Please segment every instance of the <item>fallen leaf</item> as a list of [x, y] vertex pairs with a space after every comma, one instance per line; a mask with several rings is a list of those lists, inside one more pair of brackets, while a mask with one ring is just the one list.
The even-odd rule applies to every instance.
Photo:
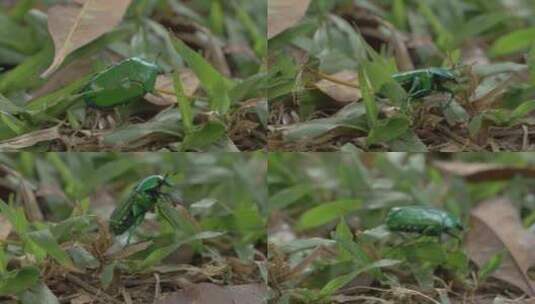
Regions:
[[310, 0], [295, 0], [291, 1], [285, 0], [268, 0], [268, 40], [296, 24], [304, 17], [310, 3]]
[[70, 303], [73, 304], [84, 304], [93, 303], [95, 300], [91, 298], [91, 297], [85, 294], [82, 294], [72, 299]]
[[19, 177], [20, 187], [20, 192], [26, 216], [29, 220], [33, 222], [38, 221], [42, 221], [44, 218], [43, 214], [41, 211], [31, 184], [21, 176]]
[[53, 63], [41, 76], [47, 77], [57, 70], [67, 56], [75, 50], [87, 44], [116, 27], [121, 21], [132, 0], [77, 0], [72, 3], [56, 5], [49, 9], [48, 14], [48, 25], [49, 31], [53, 39], [55, 48], [55, 55]]
[[[318, 89], [340, 103], [347, 103], [358, 100], [362, 98], [361, 91], [357, 88], [348, 86], [336, 83], [328, 79], [323, 79], [315, 84]], [[327, 76], [349, 83], [352, 83], [358, 86], [358, 76], [356, 72], [350, 71], [342, 71], [335, 74]]]
[[355, 132], [355, 130], [365, 130], [366, 112], [363, 103], [350, 103], [342, 108], [335, 114], [330, 117], [315, 119], [309, 121], [287, 125], [277, 128], [276, 132], [280, 131], [285, 142], [294, 142], [310, 140], [327, 134], [337, 129], [342, 129], [344, 128]]
[[9, 235], [12, 229], [12, 226], [8, 219], [6, 218], [2, 215], [0, 215], [0, 241], [5, 241]]
[[0, 151], [8, 152], [9, 151], [17, 151], [26, 148], [31, 147], [40, 142], [52, 141], [60, 138], [61, 136], [58, 126], [47, 129], [40, 130], [33, 132], [29, 133], [10, 139], [4, 141], [0, 141]]
[[471, 182], [479, 182], [503, 180], [508, 180], [518, 175], [531, 178], [535, 177], [535, 167], [531, 166], [519, 167], [499, 165], [500, 164], [478, 163], [468, 163], [453, 161], [455, 162], [438, 161], [433, 162], [434, 166], [444, 172], [460, 176]]
[[117, 247], [112, 247], [108, 248], [108, 251], [104, 254], [107, 256], [111, 259], [116, 260], [120, 260], [125, 259], [135, 254], [147, 249], [147, 248], [153, 243], [149, 241], [146, 241], [137, 243], [124, 247], [121, 248]]
[[531, 296], [535, 296], [535, 281], [530, 279], [527, 273], [529, 268], [535, 264], [535, 236], [523, 228], [521, 220], [514, 206], [507, 199], [497, 199], [479, 204], [471, 213], [470, 226], [465, 245], [470, 258], [481, 268], [490, 258], [499, 253], [504, 252], [502, 262], [499, 268], [490, 275], [516, 286], [527, 294]]
[[181, 129], [179, 123], [180, 116], [178, 110], [173, 108], [160, 112], [157, 116], [144, 123], [127, 125], [121, 128], [115, 129], [104, 135], [103, 143], [110, 146], [114, 146], [115, 150], [127, 145], [131, 149], [137, 145], [140, 147], [144, 144], [143, 139], [151, 135], [155, 136], [158, 134], [165, 134], [173, 136], [180, 136]]
[[396, 30], [394, 26], [389, 27], [391, 33], [390, 42], [394, 49], [394, 53], [396, 57], [396, 61], [399, 71], [407, 71], [414, 70], [414, 64], [411, 59], [411, 58], [406, 41], [402, 35], [400, 31]]
[[[166, 106], [178, 103], [177, 101], [174, 88], [173, 78], [168, 75], [160, 75], [157, 79], [155, 86], [155, 92], [159, 94], [157, 95], [149, 93], [145, 95], [145, 99], [152, 103], [156, 105], [162, 106]], [[185, 69], [180, 72], [180, 76], [185, 96], [191, 97], [198, 89], [200, 85], [200, 81], [192, 70], [188, 69]]]
[[34, 188], [32, 184], [28, 181], [17, 171], [11, 168], [6, 165], [0, 164], [0, 172], [5, 172], [5, 174], [9, 176], [13, 176], [18, 182], [19, 189], [17, 191], [20, 193], [24, 207], [25, 213], [28, 219], [33, 222], [36, 221], [43, 221], [44, 217], [40, 209], [34, 192]]
[[155, 302], [157, 304], [235, 304], [257, 304], [266, 303], [267, 295], [267, 290], [262, 284], [253, 284], [229, 286], [221, 286], [209, 283], [201, 283], [199, 284], [193, 285], [180, 291], [168, 294], [163, 298]]

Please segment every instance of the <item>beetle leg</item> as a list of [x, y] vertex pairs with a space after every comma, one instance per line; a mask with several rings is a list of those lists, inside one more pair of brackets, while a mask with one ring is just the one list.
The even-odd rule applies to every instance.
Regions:
[[[433, 227], [429, 226], [427, 227], [422, 231], [421, 232], [422, 235], [426, 235], [431, 236], [435, 235], [435, 233]], [[440, 240], [440, 235], [442, 234], [438, 233], [439, 240], [438, 238], [439, 242]]]
[[411, 87], [409, 90], [408, 95], [411, 96], [413, 92], [417, 90], [420, 85], [420, 81], [421, 81], [419, 77], [414, 77], [412, 82]]
[[449, 92], [449, 96], [448, 100], [446, 104], [446, 108], [449, 108], [454, 98], [454, 96], [453, 92], [449, 91], [447, 92]]
[[405, 240], [409, 240], [409, 237], [403, 233], [400, 233], [400, 236]]
[[158, 194], [158, 198], [159, 200], [163, 200], [164, 202], [173, 204], [172, 200], [170, 198], [168, 193], [163, 192], [159, 192]]
[[101, 113], [100, 111], [96, 111], [95, 120], [93, 123], [92, 130], [97, 130], [98, 128], [99, 122], [101, 117]]
[[419, 77], [415, 77], [412, 82], [412, 83], [411, 87], [407, 93], [407, 97], [406, 102], [409, 107], [410, 107], [410, 103], [411, 103], [413, 98], [414, 98], [416, 91], [420, 85], [421, 80], [420, 79]]
[[448, 230], [446, 230], [445, 233], [454, 238], [460, 241], [462, 240], [459, 238], [460, 237], [452, 233]]
[[413, 93], [412, 96], [416, 98], [419, 96], [424, 96], [428, 95], [429, 92], [432, 92], [428, 89], [422, 89], [420, 90], [419, 90]]
[[448, 101], [447, 99], [445, 106], [443, 103], [441, 106], [441, 111], [444, 111], [449, 108], [454, 99], [454, 93], [450, 90], [444, 90], [449, 94]]
[[135, 229], [137, 225], [135, 225], [135, 224], [131, 226], [127, 231], [128, 235], [127, 238], [125, 247], [126, 245], [127, 247], [130, 243], [131, 238]]
[[182, 203], [180, 201], [176, 202], [178, 201], [173, 200], [170, 193], [162, 192], [160, 194], [161, 198], [163, 198], [166, 202], [171, 204], [175, 206]]
[[135, 230], [141, 223], [143, 219], [143, 217], [136, 219], [136, 221], [127, 231], [128, 235], [127, 238], [126, 245], [129, 245], [131, 239], [133, 235]]
[[138, 220], [139, 216], [143, 213], [143, 209], [139, 208], [139, 207], [136, 202], [132, 207], [133, 215], [136, 216], [136, 221]]
[[[127, 246], [130, 242], [132, 236], [136, 228], [143, 222], [144, 218], [144, 214], [140, 215], [137, 215], [137, 216], [133, 224], [128, 230], [128, 235], [126, 244]], [[136, 206], [132, 207], [135, 208], [135, 207]]]
[[130, 243], [131, 238], [132, 234], [132, 232], [133, 232], [130, 228], [127, 233], [128, 233], [128, 234], [125, 246], [128, 246]]

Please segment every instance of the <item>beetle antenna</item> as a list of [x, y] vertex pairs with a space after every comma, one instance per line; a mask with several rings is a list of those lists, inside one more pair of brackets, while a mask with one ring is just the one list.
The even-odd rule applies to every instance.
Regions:
[[154, 64], [156, 64], [159, 68], [161, 73], [165, 72], [164, 71], [158, 64], [158, 61], [163, 54], [163, 51], [159, 51], [156, 56], [155, 59]]
[[172, 186], [172, 184], [170, 184], [167, 180], [170, 175], [169, 172], [166, 172], [163, 177], [163, 181], [162, 184], [168, 186]]
[[162, 199], [166, 202], [176, 206], [177, 204], [180, 205], [182, 204], [182, 201], [180, 200], [178, 201], [174, 200], [170, 193], [163, 192], [159, 194]]
[[155, 61], [156, 64], [157, 62], [162, 55], [163, 53], [163, 51], [159, 51], [156, 56]]

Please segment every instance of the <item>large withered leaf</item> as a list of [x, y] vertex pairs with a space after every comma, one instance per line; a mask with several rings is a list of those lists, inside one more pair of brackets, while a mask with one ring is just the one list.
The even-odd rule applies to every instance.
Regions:
[[522, 223], [517, 211], [512, 203], [506, 199], [497, 199], [489, 201], [483, 202], [471, 211], [471, 225], [466, 240], [466, 248], [471, 259], [480, 267], [481, 267], [495, 255], [502, 252], [505, 253], [500, 266], [492, 275], [497, 278], [516, 286], [530, 296], [535, 296], [535, 281], [530, 278], [527, 271], [535, 264], [535, 236], [522, 227]]
[[264, 304], [267, 297], [267, 291], [264, 285], [258, 284], [252, 284], [228, 286], [220, 286], [209, 283], [200, 283], [191, 286], [180, 291], [171, 293], [156, 302], [158, 304], [175, 304], [179, 303], [184, 304], [233, 304], [237, 303], [244, 304]]
[[55, 47], [55, 56], [52, 65], [41, 76], [46, 77], [55, 72], [68, 55], [75, 50], [85, 45], [111, 30], [120, 23], [127, 9], [132, 0], [77, 0], [70, 4], [57, 5], [51, 8], [48, 13], [48, 23], [49, 31], [53, 39]]
[[298, 23], [304, 16], [310, 3], [310, 0], [296, 0], [292, 1], [284, 0], [268, 0], [268, 40]]

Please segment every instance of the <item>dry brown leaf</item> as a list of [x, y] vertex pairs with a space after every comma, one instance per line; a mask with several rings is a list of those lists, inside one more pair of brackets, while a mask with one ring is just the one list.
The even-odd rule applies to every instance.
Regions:
[[460, 144], [455, 142], [449, 141], [450, 142], [446, 142], [437, 147], [436, 150], [440, 151], [441, 152], [450, 153], [461, 152], [465, 151], [463, 146]]
[[285, 0], [268, 0], [268, 40], [296, 24], [304, 17], [310, 3], [310, 0], [295, 0], [291, 1]]
[[71, 300], [70, 303], [71, 304], [87, 304], [92, 303], [96, 300], [92, 299], [89, 295], [83, 294], [81, 294]]
[[411, 58], [408, 48], [400, 32], [396, 30], [392, 26], [391, 30], [391, 34], [390, 41], [391, 45], [393, 45], [394, 49], [394, 53], [396, 57], [396, 61], [399, 71], [407, 71], [414, 70], [414, 65]]
[[31, 221], [43, 221], [44, 217], [40, 209], [31, 183], [26, 180], [20, 173], [13, 169], [5, 165], [0, 164], [0, 171], [4, 172], [8, 175], [15, 177], [18, 181], [18, 186], [20, 187], [18, 191], [21, 195], [22, 201], [27, 218]]
[[6, 218], [2, 215], [0, 215], [0, 241], [5, 241], [9, 235], [12, 229], [12, 226], [8, 219]]
[[516, 286], [530, 296], [535, 296], [535, 281], [529, 279], [527, 272], [529, 268], [535, 264], [535, 236], [523, 228], [520, 217], [511, 202], [505, 199], [498, 199], [481, 203], [478, 207], [472, 210], [471, 214], [470, 229], [466, 239], [465, 245], [470, 258], [480, 267], [490, 260], [489, 259], [500, 252], [504, 252], [501, 265], [492, 275], [497, 278]]
[[10, 139], [4, 141], [0, 141], [0, 151], [8, 152], [11, 151], [16, 151], [33, 146], [38, 143], [42, 142], [51, 141], [58, 139], [62, 136], [59, 131], [59, 127], [58, 126], [47, 129], [40, 130], [33, 132], [29, 133]]
[[31, 188], [31, 184], [23, 179], [21, 175], [20, 186], [20, 190], [22, 201], [27, 218], [32, 222], [38, 221], [42, 221], [44, 218], [43, 214], [41, 211], [34, 192]]
[[111, 259], [116, 260], [120, 260], [125, 259], [137, 253], [147, 249], [152, 243], [153, 242], [148, 241], [145, 241], [137, 243], [119, 249], [119, 251], [113, 252], [112, 251], [117, 248], [112, 247], [108, 248], [108, 252], [106, 252], [106, 255], [110, 257]]
[[[318, 89], [340, 103], [347, 103], [359, 100], [362, 97], [361, 92], [358, 88], [351, 87], [333, 82], [327, 79], [323, 79], [318, 82], [315, 85]], [[335, 74], [327, 76], [349, 83], [352, 83], [358, 86], [358, 76], [355, 72], [351, 71], [342, 71]]]
[[156, 301], [156, 304], [216, 304], [214, 303], [221, 304], [257, 304], [266, 303], [267, 294], [267, 290], [262, 284], [253, 284], [229, 286], [224, 287], [209, 283], [202, 283], [193, 285], [178, 292], [175, 292], [167, 295], [162, 299]]
[[471, 182], [479, 182], [503, 180], [507, 180], [512, 178], [517, 175], [531, 178], [535, 177], [535, 167], [518, 167], [506, 166], [497, 164], [481, 163], [448, 162], [444, 161], [435, 161], [433, 163], [435, 167], [446, 173], [457, 175], [462, 177]]
[[[167, 75], [160, 75], [157, 79], [155, 87], [155, 91], [159, 93], [159, 95], [155, 95], [150, 93], [146, 94], [145, 99], [152, 103], [156, 105], [162, 106], [166, 106], [178, 103], [177, 102], [174, 87], [173, 78]], [[189, 97], [193, 96], [198, 89], [200, 85], [200, 81], [192, 70], [188, 69], [185, 69], [180, 72], [180, 76], [182, 83], [185, 95]]]
[[78, 0], [72, 3], [56, 5], [49, 9], [48, 14], [48, 25], [49, 31], [53, 39], [55, 48], [55, 56], [52, 64], [42, 75], [42, 77], [47, 77], [57, 70], [67, 56], [75, 50], [89, 43], [117, 26], [121, 21], [132, 0]]

